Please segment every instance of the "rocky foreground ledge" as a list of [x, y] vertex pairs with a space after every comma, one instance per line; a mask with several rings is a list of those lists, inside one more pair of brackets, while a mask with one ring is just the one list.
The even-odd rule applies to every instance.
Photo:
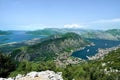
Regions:
[[54, 71], [50, 71], [48, 70], [46, 71], [36, 72], [34, 71], [29, 73], [25, 75], [18, 74], [16, 77], [10, 78], [0, 78], [0, 80], [63, 80], [62, 76], [62, 72], [59, 72], [55, 73]]

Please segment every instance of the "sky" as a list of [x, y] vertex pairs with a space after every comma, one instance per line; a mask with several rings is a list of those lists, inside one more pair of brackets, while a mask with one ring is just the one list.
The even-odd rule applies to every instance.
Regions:
[[107, 29], [120, 28], [120, 0], [0, 0], [0, 30], [34, 30], [46, 28], [73, 28], [90, 29], [105, 30]]

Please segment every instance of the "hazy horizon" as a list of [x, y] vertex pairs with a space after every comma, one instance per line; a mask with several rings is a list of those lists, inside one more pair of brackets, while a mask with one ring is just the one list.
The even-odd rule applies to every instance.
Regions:
[[99, 30], [116, 29], [120, 29], [120, 4], [119, 6], [120, 0], [68, 0], [70, 1], [66, 0], [0, 0], [0, 12], [1, 10], [0, 17], [0, 30], [35, 30], [47, 28], [75, 28], [86, 29]]
[[41, 28], [43, 29], [38, 29], [30, 30], [26, 30], [22, 29], [24, 30], [20, 29], [10, 29], [4, 30], [0, 29], [0, 30], [5, 31], [34, 31], [47, 29], [71, 29], [76, 30], [74, 29], [79, 30], [87, 30], [100, 31], [105, 31], [115, 29], [119, 29], [120, 31], [120, 28], [116, 28], [104, 29], [90, 29], [78, 28]]

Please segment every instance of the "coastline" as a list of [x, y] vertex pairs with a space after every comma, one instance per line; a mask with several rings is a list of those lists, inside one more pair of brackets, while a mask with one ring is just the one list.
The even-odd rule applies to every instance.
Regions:
[[97, 53], [93, 56], [87, 56], [88, 60], [94, 60], [102, 58], [106, 55], [110, 53], [109, 52], [113, 51], [114, 50], [118, 50], [116, 49], [120, 48], [120, 44], [117, 46], [115, 46], [110, 48], [106, 48], [104, 49], [100, 48], [98, 49], [98, 53]]

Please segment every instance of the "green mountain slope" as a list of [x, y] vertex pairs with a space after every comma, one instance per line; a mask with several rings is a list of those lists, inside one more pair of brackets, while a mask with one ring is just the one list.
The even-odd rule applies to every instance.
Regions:
[[120, 29], [109, 29], [111, 30], [107, 30], [106, 32], [111, 34], [115, 36], [120, 35]]
[[120, 29], [110, 29], [112, 30], [107, 30], [106, 32], [114, 36], [120, 40]]
[[119, 39], [115, 36], [114, 36], [111, 34], [105, 31], [88, 31], [90, 32], [86, 32], [81, 35], [81, 36], [85, 38], [98, 39], [111, 40], [117, 40]]
[[41, 30], [30, 31], [26, 32], [27, 34], [38, 35], [48, 35], [46, 36], [51, 35], [58, 34], [59, 32], [53, 29], [46, 29], [48, 28]]
[[51, 38], [44, 41], [40, 43], [27, 47], [22, 47], [15, 50], [11, 53], [11, 57], [12, 57], [16, 60], [20, 61], [23, 60], [36, 61], [41, 60], [39, 61], [55, 60], [56, 60], [56, 58], [62, 54], [67, 54], [71, 53], [71, 52], [86, 46], [86, 45], [90, 44], [90, 43], [81, 38], [78, 34], [74, 33], [67, 33], [63, 35], [52, 36]]
[[0, 35], [5, 35], [12, 34], [10, 32], [6, 31], [4, 31], [0, 30]]
[[14, 76], [18, 74], [19, 73], [23, 74], [27, 73], [31, 71], [37, 71], [52, 70], [56, 72], [62, 72], [62, 77], [63, 75], [64, 80], [73, 80], [71, 79], [80, 80], [119, 80], [120, 78], [120, 61], [119, 63], [120, 59], [120, 48], [118, 49], [113, 51], [108, 54], [103, 58], [102, 59], [89, 61], [83, 62], [79, 64], [75, 64], [75, 65], [70, 64], [65, 67], [57, 67], [58, 65], [53, 62], [49, 61], [45, 62], [40, 62], [38, 63], [25, 61], [21, 62], [15, 71], [10, 74], [10, 76]]
[[104, 31], [102, 30], [88, 30], [76, 29], [70, 28], [72, 29], [66, 28], [61, 29], [53, 28], [48, 28], [46, 29], [41, 30], [31, 31], [27, 32], [27, 34], [40, 35], [50, 35], [59, 34], [63, 34], [68, 32], [72, 32], [76, 33], [80, 35], [84, 38], [98, 39], [113, 40], [120, 40], [120, 30], [118, 29], [112, 29]]
[[87, 63], [76, 64], [78, 65], [69, 65], [64, 69], [63, 74], [64, 74], [65, 80], [75, 79], [76, 80], [119, 80], [120, 78], [120, 61], [119, 63], [120, 59], [120, 49], [113, 51], [108, 54], [102, 59], [95, 61], [96, 60], [85, 62]]

